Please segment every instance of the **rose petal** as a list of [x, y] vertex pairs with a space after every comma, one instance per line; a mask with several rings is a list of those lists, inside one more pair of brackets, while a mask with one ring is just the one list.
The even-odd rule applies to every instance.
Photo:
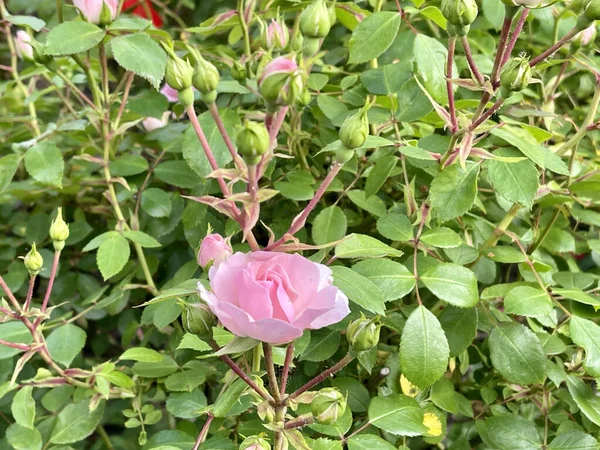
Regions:
[[239, 296], [239, 306], [255, 320], [259, 320], [273, 317], [273, 308], [270, 294], [268, 289], [253, 279], [249, 270], [243, 270], [242, 275], [243, 295]]

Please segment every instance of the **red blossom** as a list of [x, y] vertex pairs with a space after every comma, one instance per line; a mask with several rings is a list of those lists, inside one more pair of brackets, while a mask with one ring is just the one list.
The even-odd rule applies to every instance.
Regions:
[[[159, 14], [153, 6], [151, 0], [129, 0], [125, 0], [123, 6], [123, 11], [131, 12], [133, 14], [143, 18], [149, 19], [147, 12], [149, 11], [152, 17], [151, 18], [154, 26], [158, 28], [162, 27], [163, 22]], [[144, 1], [145, 1], [146, 5], [143, 5]]]

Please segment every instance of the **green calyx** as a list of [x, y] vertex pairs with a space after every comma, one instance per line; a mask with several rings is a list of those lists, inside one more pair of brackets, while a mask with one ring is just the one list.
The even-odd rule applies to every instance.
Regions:
[[344, 413], [347, 405], [346, 399], [340, 391], [336, 388], [324, 388], [319, 391], [311, 402], [311, 412], [318, 423], [326, 425], [334, 424]]
[[244, 159], [248, 165], [254, 165], [258, 163], [263, 155], [267, 152], [270, 144], [270, 138], [269, 133], [265, 125], [261, 122], [247, 121], [237, 134], [236, 139], [236, 144], [238, 148], [238, 152]]
[[472, 24], [478, 15], [478, 7], [475, 0], [443, 0], [441, 4], [441, 12], [448, 21], [448, 22], [456, 27], [464, 27]]
[[381, 325], [379, 317], [368, 319], [363, 316], [363, 317], [352, 322], [347, 326], [346, 337], [353, 350], [356, 352], [361, 352], [369, 350], [377, 345], [379, 341]]
[[43, 258], [41, 254], [37, 250], [35, 242], [32, 245], [31, 249], [24, 258], [24, 264], [28, 271], [31, 276], [35, 276], [39, 273], [43, 266]]
[[212, 329], [217, 323], [216, 317], [214, 315], [207, 305], [203, 303], [189, 303], [181, 301], [179, 303], [182, 309], [182, 324], [185, 331], [196, 335], [202, 339], [210, 339], [212, 336]]
[[324, 0], [316, 0], [303, 10], [300, 16], [299, 21], [300, 30], [305, 37], [322, 38], [327, 36], [332, 26], [330, 14]]
[[510, 92], [517, 92], [522, 90], [529, 85], [532, 75], [532, 70], [529, 64], [529, 59], [523, 56], [520, 56], [510, 59], [503, 69], [500, 76], [500, 80], [503, 90]]
[[361, 147], [365, 142], [369, 134], [369, 123], [367, 113], [371, 106], [371, 104], [367, 103], [356, 113], [346, 118], [341, 127], [339, 133], [339, 138], [346, 149], [355, 149]]
[[63, 249], [66, 241], [69, 236], [69, 227], [67, 223], [63, 220], [62, 213], [62, 208], [58, 208], [57, 217], [52, 221], [49, 232], [50, 237], [53, 241], [53, 243], [55, 250], [59, 251]]

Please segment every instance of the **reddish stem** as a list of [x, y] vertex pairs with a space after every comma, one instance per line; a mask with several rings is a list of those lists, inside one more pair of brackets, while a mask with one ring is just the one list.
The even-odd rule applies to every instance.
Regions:
[[542, 53], [535, 58], [530, 61], [529, 65], [532, 67], [542, 61], [549, 56], [550, 56], [558, 50], [568, 41], [576, 35], [580, 31], [575, 27], [570, 31], [552, 46]]
[[290, 343], [287, 348], [286, 353], [281, 379], [280, 392], [281, 397], [283, 397], [285, 393], [291, 365], [293, 358], [294, 351], [294, 347], [293, 343]]
[[456, 37], [450, 37], [448, 43], [448, 53], [446, 71], [446, 83], [451, 123], [452, 128], [451, 132], [454, 133], [458, 130], [458, 126], [457, 122], [453, 88], [452, 82], [450, 81], [452, 77], [452, 70], [455, 50], [456, 44]]
[[46, 311], [47, 307], [52, 290], [56, 275], [60, 257], [61, 251], [55, 251], [51, 273], [46, 291], [44, 299], [42, 304], [41, 311], [44, 312]]
[[15, 297], [13, 293], [6, 283], [2, 276], [0, 276], [0, 286], [4, 291], [8, 297], [14, 308], [19, 312], [22, 312], [21, 307], [19, 303]]
[[469, 128], [469, 132], [474, 130], [482, 123], [486, 120], [498, 110], [501, 106], [505, 99], [503, 97], [499, 97], [492, 107], [473, 122]]
[[244, 167], [243, 161], [241, 159], [234, 146], [232, 141], [226, 129], [215, 102], [208, 104], [208, 108], [210, 113], [213, 118], [222, 137], [227, 147], [238, 170], [242, 171]]
[[510, 57], [515, 46], [518, 38], [523, 28], [525, 21], [528, 16], [530, 11], [528, 8], [524, 8], [521, 13], [513, 31], [505, 51], [501, 63], [502, 66], [507, 62]]
[[289, 236], [292, 236], [300, 230], [304, 226], [309, 215], [318, 203], [331, 183], [339, 172], [343, 165], [339, 163], [335, 163], [332, 167], [330, 171], [322, 182], [312, 199], [300, 214], [294, 218], [292, 224], [288, 230], [280, 239], [266, 247], [265, 250], [271, 250], [275, 249], [286, 241]]
[[314, 423], [314, 416], [310, 415], [304, 415], [306, 416], [301, 416], [296, 418], [289, 421], [284, 425], [284, 429], [293, 429], [303, 427], [310, 424]]
[[15, 343], [7, 341], [0, 339], [0, 345], [1, 345], [13, 348], [24, 351], [28, 351], [32, 348], [28, 345], [19, 343]]
[[512, 24], [513, 16], [511, 15], [507, 15], [504, 20], [497, 49], [496, 57], [495, 58], [491, 76], [491, 80], [493, 85], [497, 82], [502, 64], [501, 64], [504, 56], [506, 44], [509, 32]]
[[201, 444], [205, 441], [212, 421], [213, 421], [214, 417], [213, 415], [209, 413], [206, 421], [198, 436], [196, 441], [192, 450], [198, 450]]
[[24, 308], [23, 308], [25, 312], [29, 311], [30, 306], [33, 295], [33, 291], [35, 283], [36, 276], [34, 275], [30, 275], [28, 290], [26, 298], [24, 305]]
[[483, 76], [479, 70], [474, 60], [468, 39], [465, 35], [461, 39], [462, 44], [464, 49], [468, 64], [470, 68], [472, 73], [475, 77], [480, 85], [484, 85], [485, 81]]

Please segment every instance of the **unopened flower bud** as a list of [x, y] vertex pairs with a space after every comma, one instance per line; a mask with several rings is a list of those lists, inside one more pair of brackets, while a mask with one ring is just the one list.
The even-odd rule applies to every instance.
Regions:
[[600, 20], [600, 0], [587, 0], [584, 4], [584, 14], [587, 19], [592, 20]]
[[554, 0], [501, 0], [506, 6], [518, 8], [518, 7], [522, 6], [529, 9], [539, 9], [544, 8], [553, 4], [557, 2]]
[[30, 35], [26, 32], [22, 30], [18, 30], [16, 34], [14, 41], [17, 54], [20, 58], [31, 62], [34, 58], [34, 53], [32, 45], [30, 43], [32, 39]]
[[153, 117], [149, 117], [145, 118], [142, 122], [143, 127], [147, 132], [151, 132], [157, 129], [163, 128], [168, 124], [171, 113], [170, 111], [166, 111], [160, 118]]
[[470, 25], [458, 26], [452, 25], [451, 23], [447, 23], [447, 32], [449, 37], [463, 37], [467, 35], [469, 33], [470, 29]]
[[199, 52], [195, 52], [194, 57], [196, 60], [193, 79], [193, 86], [199, 91], [204, 94], [207, 94], [216, 90], [220, 80], [220, 75], [218, 70], [215, 65], [204, 59]]
[[381, 324], [378, 317], [370, 319], [363, 317], [350, 323], [347, 328], [346, 337], [353, 350], [356, 352], [361, 352], [369, 350], [377, 345], [379, 341]]
[[203, 303], [192, 303], [192, 304], [181, 302], [180, 305], [182, 308], [182, 324], [185, 331], [196, 335], [202, 339], [210, 339], [213, 333], [212, 328], [218, 323], [215, 316], [207, 305]]
[[268, 149], [270, 144], [270, 138], [269, 133], [265, 125], [261, 122], [247, 121], [244, 125], [238, 132], [236, 138], [236, 143], [239, 153], [244, 159], [248, 165], [253, 165], [257, 164]]
[[298, 100], [298, 101], [302, 106], [306, 106], [312, 101], [312, 97], [308, 89], [305, 89], [300, 96]]
[[110, 23], [116, 17], [118, 10], [119, 0], [73, 0], [73, 4], [78, 8], [81, 13], [89, 22], [97, 24], [102, 24], [104, 25]]
[[475, 0], [442, 0], [441, 7], [441, 12], [448, 21], [448, 22], [456, 27], [462, 27], [472, 24], [478, 15], [478, 8]]
[[293, 52], [298, 52], [302, 50], [304, 45], [304, 38], [299, 29], [295, 29], [290, 39], [289, 46], [289, 50]]
[[311, 411], [317, 422], [326, 425], [330, 425], [334, 423], [344, 414], [346, 407], [346, 399], [340, 391], [336, 388], [324, 388], [319, 391], [311, 402]]
[[169, 55], [169, 59], [167, 63], [165, 78], [166, 82], [171, 88], [181, 92], [191, 87], [194, 75], [194, 70], [189, 61], [183, 59], [176, 55], [173, 50], [164, 44], [163, 46]]
[[265, 438], [260, 435], [256, 436], [251, 436], [246, 438], [240, 445], [239, 450], [271, 450], [271, 446], [266, 438]]
[[593, 43], [596, 37], [596, 26], [594, 22], [593, 24], [581, 31], [572, 39], [571, 44], [574, 50], [581, 48], [586, 47]]
[[283, 20], [276, 19], [272, 19], [268, 26], [266, 28], [264, 39], [268, 49], [270, 50], [279, 51], [283, 50], [287, 46], [289, 39], [289, 32], [288, 28]]
[[327, 36], [331, 27], [331, 22], [328, 10], [324, 0], [316, 0], [303, 10], [300, 16], [299, 21], [300, 29], [303, 35], [307, 37], [319, 38], [323, 38]]
[[368, 103], [356, 113], [346, 118], [341, 127], [339, 133], [339, 137], [345, 147], [349, 149], [355, 149], [360, 147], [364, 144], [369, 133], [369, 123], [367, 115], [368, 110], [371, 106]]
[[336, 8], [336, 4], [335, 0], [334, 1], [331, 5], [330, 5], [328, 9], [330, 24], [331, 27], [336, 24], [337, 20]]
[[117, 13], [118, 7], [118, 2], [115, 6], [115, 0], [112, 0], [103, 2], [99, 19], [99, 25], [107, 25], [111, 23], [115, 18]]
[[231, 247], [227, 240], [220, 235], [215, 233], [206, 236], [202, 241], [200, 246], [200, 250], [198, 254], [198, 263], [204, 270], [211, 264], [216, 266], [231, 256], [233, 252]]
[[294, 60], [284, 57], [278, 57], [269, 63], [263, 70], [258, 83], [260, 93], [267, 103], [275, 106], [290, 105], [294, 103], [302, 93], [304, 89], [304, 83], [302, 73]]
[[52, 221], [49, 232], [50, 237], [53, 241], [53, 243], [55, 250], [60, 251], [64, 248], [65, 242], [69, 236], [69, 227], [67, 223], [63, 220], [62, 213], [62, 208], [59, 207], [56, 218]]
[[522, 90], [527, 87], [531, 79], [532, 73], [528, 58], [521, 56], [510, 59], [502, 70], [500, 78], [502, 88], [505, 91], [503, 95], [512, 92], [517, 92]]
[[24, 265], [28, 270], [30, 275], [34, 276], [38, 274], [43, 266], [43, 259], [41, 254], [37, 251], [35, 241], [32, 245], [31, 250], [27, 254], [24, 259]]
[[241, 83], [242, 83], [246, 80], [247, 76], [247, 71], [245, 65], [241, 64], [237, 62], [234, 62], [232, 67], [231, 70], [231, 74], [232, 78]]
[[310, 57], [315, 55], [318, 51], [320, 47], [321, 43], [319, 38], [305, 37], [303, 40], [302, 52], [305, 57]]

